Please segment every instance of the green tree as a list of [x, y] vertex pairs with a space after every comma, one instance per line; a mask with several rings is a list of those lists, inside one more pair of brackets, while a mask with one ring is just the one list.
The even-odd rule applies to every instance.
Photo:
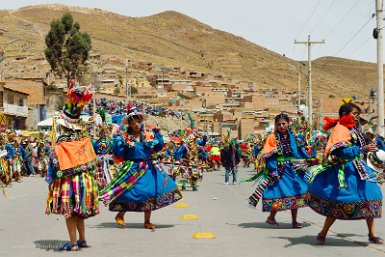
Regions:
[[115, 96], [116, 95], [120, 94], [120, 87], [115, 87], [113, 93], [114, 91]]
[[130, 87], [131, 89], [131, 94], [134, 95], [132, 94], [137, 94], [138, 92], [137, 88], [133, 86], [129, 86], [128, 88], [128, 92], [130, 92]]
[[81, 77], [86, 70], [86, 62], [89, 57], [89, 52], [92, 48], [90, 36], [85, 31], [84, 33], [80, 32], [80, 25], [78, 22], [74, 22], [72, 15], [69, 13], [65, 13], [60, 20], [52, 20], [51, 24], [51, 28], [45, 38], [45, 42], [47, 47], [45, 50], [45, 56], [50, 65], [53, 72], [61, 78], [66, 77], [68, 82], [72, 79], [77, 79]]

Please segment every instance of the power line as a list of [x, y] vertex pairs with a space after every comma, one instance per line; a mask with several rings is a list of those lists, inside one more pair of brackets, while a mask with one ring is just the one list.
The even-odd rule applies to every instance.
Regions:
[[337, 27], [341, 24], [354, 8], [358, 3], [361, 0], [356, 0], [356, 1], [353, 5], [343, 17], [344, 18], [340, 19], [338, 23], [333, 27], [331, 31], [328, 32], [324, 38], [326, 39]]
[[318, 7], [321, 1], [322, 0], [318, 0], [318, 3], [316, 5], [313, 9], [311, 13], [307, 19], [305, 23], [298, 34], [297, 34], [296, 38], [300, 37], [299, 36], [303, 31], [309, 21]]
[[310, 34], [314, 34], [313, 33], [318, 27], [327, 15], [328, 14], [330, 10], [336, 2], [338, 0], [334, 0], [323, 15], [319, 21], [313, 29]]
[[372, 38], [372, 35], [369, 36], [369, 37], [364, 40], [366, 41], [364, 41], [355, 49], [348, 55], [348, 59], [349, 58], [364, 45]]
[[322, 49], [320, 45], [316, 45], [315, 48], [315, 55], [314, 53], [315, 58], [319, 58], [317, 57], [321, 55], [319, 54], [321, 50]]
[[345, 44], [335, 55], [336, 56], [352, 41], [366, 26], [375, 16], [372, 16], [353, 36], [348, 40]]

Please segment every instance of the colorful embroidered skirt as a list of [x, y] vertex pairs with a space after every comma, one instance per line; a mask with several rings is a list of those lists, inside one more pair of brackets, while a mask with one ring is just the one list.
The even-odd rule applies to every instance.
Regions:
[[111, 182], [113, 176], [112, 175], [110, 170], [109, 159], [107, 155], [99, 155], [97, 156], [96, 167], [96, 178], [98, 185], [99, 190], [102, 190], [105, 186]]
[[3, 186], [0, 186], [1, 187], [5, 187], [12, 182], [12, 177], [9, 168], [7, 160], [4, 158], [0, 158], [0, 184]]
[[[318, 213], [325, 216], [337, 219], [349, 220], [373, 218], [380, 218], [382, 211], [382, 194], [381, 189], [375, 181], [362, 180], [359, 174], [355, 169], [353, 162], [346, 162], [344, 171], [345, 175], [345, 180], [347, 184], [347, 188], [340, 188], [339, 182], [337, 176], [340, 165], [332, 166], [315, 177], [313, 182], [309, 186], [306, 195], [306, 201], [309, 207]], [[370, 168], [365, 163], [365, 166], [370, 178], [374, 178], [374, 175]]]
[[182, 195], [178, 189], [176, 184], [163, 170], [158, 163], [154, 161], [138, 162], [126, 161], [122, 167], [122, 168], [109, 185], [101, 191], [100, 198], [105, 205], [109, 205], [109, 211], [120, 211], [139, 212], [156, 210], [174, 203], [182, 198]]
[[277, 211], [281, 211], [295, 209], [307, 206], [305, 205], [304, 199], [306, 191], [308, 185], [307, 178], [305, 178], [305, 174], [295, 171], [290, 165], [286, 165], [285, 169], [282, 174], [280, 180], [274, 183], [267, 186], [262, 196], [262, 210], [265, 212], [269, 212], [273, 210]]
[[76, 215], [82, 218], [87, 218], [99, 214], [98, 188], [97, 183], [93, 175], [88, 172], [84, 172], [79, 174], [66, 177], [58, 178], [53, 181], [53, 191], [49, 191], [49, 192], [46, 204], [46, 214], [58, 214], [63, 215], [67, 218]]

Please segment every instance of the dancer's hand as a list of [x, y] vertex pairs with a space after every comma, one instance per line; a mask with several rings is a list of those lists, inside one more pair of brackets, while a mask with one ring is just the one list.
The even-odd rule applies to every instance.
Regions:
[[272, 177], [272, 180], [275, 182], [280, 180], [280, 176], [276, 176]]

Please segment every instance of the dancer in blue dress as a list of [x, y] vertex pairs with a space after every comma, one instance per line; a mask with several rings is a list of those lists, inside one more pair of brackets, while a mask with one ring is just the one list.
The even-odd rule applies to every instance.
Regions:
[[283, 113], [275, 117], [275, 132], [269, 135], [262, 151], [262, 158], [261, 162], [263, 166], [258, 174], [251, 179], [258, 179], [258, 186], [255, 192], [249, 198], [249, 204], [256, 206], [262, 196], [263, 202], [263, 211], [271, 213], [265, 222], [277, 227], [279, 223], [275, 220], [275, 216], [278, 211], [291, 210], [292, 216], [292, 224], [293, 228], [302, 228], [302, 224], [297, 221], [298, 208], [305, 207], [304, 197], [307, 189], [307, 175], [306, 171], [307, 165], [306, 160], [309, 156], [307, 155], [306, 151], [302, 145], [298, 145], [296, 136], [289, 130], [289, 117]]
[[333, 129], [328, 141], [324, 154], [325, 160], [323, 164], [316, 167], [313, 172], [307, 192], [306, 199], [308, 206], [318, 213], [326, 217], [323, 228], [317, 237], [317, 244], [324, 244], [328, 230], [337, 219], [349, 220], [366, 219], [369, 232], [369, 241], [378, 244], [382, 244], [383, 240], [379, 237], [375, 235], [374, 226], [374, 218], [381, 218], [382, 198], [381, 190], [377, 182], [375, 171], [370, 168], [364, 160], [364, 156], [371, 152], [377, 151], [375, 143], [367, 144], [361, 132], [357, 129], [356, 124], [358, 123], [360, 112], [360, 108], [352, 103], [347, 103], [340, 106], [339, 113], [340, 118], [336, 120], [328, 119], [324, 127], [325, 130]]
[[122, 168], [114, 177], [110, 184], [101, 191], [100, 196], [105, 205], [109, 205], [109, 210], [118, 212], [115, 219], [119, 225], [124, 226], [124, 216], [125, 212], [144, 212], [144, 227], [153, 230], [155, 226], [150, 221], [151, 211], [167, 206], [181, 199], [182, 195], [178, 189], [176, 184], [164, 171], [159, 162], [152, 157], [152, 152], [157, 152], [161, 151], [164, 145], [163, 137], [156, 128], [153, 131], [153, 135], [145, 133], [143, 123], [145, 116], [140, 112], [129, 105], [127, 118], [128, 120], [128, 128], [126, 136], [115, 136], [113, 150], [116, 156], [122, 158], [124, 162]]

